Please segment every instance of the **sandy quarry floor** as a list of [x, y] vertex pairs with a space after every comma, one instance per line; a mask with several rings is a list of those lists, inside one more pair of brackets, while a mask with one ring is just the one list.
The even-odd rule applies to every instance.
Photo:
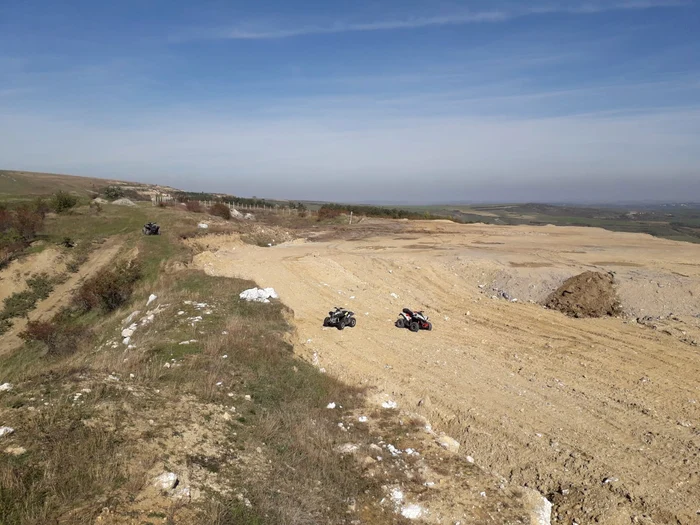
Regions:
[[[345, 381], [371, 386], [397, 400], [402, 408], [422, 413], [462, 443], [461, 452], [512, 482], [538, 489], [554, 502], [553, 523], [666, 524], [700, 523], [700, 348], [691, 344], [700, 330], [700, 246], [588, 228], [465, 226], [439, 222], [368, 222], [335, 236], [265, 248], [244, 245], [232, 237], [208, 238], [209, 250], [197, 256], [194, 264], [212, 274], [248, 278], [277, 290], [283, 302], [293, 309], [298, 335], [297, 352]], [[566, 278], [589, 268], [615, 272], [627, 319], [574, 320], [530, 302], [542, 299]], [[424, 309], [436, 325], [433, 332], [410, 333], [392, 325], [403, 306]], [[349, 307], [358, 314], [358, 326], [342, 332], [321, 327], [323, 318], [333, 305]], [[638, 316], [663, 316], [669, 330], [636, 323]], [[518, 299], [517, 303], [491, 298], [497, 288]]]

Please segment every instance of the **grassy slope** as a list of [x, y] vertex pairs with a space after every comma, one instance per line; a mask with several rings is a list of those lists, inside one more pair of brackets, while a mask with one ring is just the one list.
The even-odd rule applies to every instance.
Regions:
[[[172, 523], [313, 523], [345, 521], [348, 497], [375, 502], [381, 499], [379, 486], [364, 479], [357, 466], [332, 450], [343, 437], [336, 423], [343, 413], [324, 409], [329, 399], [342, 400], [346, 410], [362, 402], [360, 394], [295, 359], [286, 340], [290, 329], [283, 306], [242, 303], [237, 294], [254, 283], [213, 277], [187, 270], [171, 273], [172, 263], [187, 260], [189, 252], [179, 237], [195, 234], [197, 217], [170, 209], [106, 207], [98, 216], [86, 207], [49, 221], [44, 238], [49, 243], [69, 236], [85, 245], [117, 234], [127, 240], [123, 258], [137, 254], [144, 266], [144, 277], [129, 306], [107, 316], [91, 312], [78, 321], [91, 332], [69, 356], [47, 356], [41, 344], [29, 344], [0, 359], [1, 380], [15, 384], [13, 392], [0, 395], [0, 422], [17, 430], [1, 444], [26, 448], [24, 455], [0, 454], [0, 520], [1, 524], [92, 523], [103, 507], [112, 507], [114, 516], [141, 516], [146, 524], [164, 515]], [[220, 485], [238, 487], [244, 498], [218, 490], [206, 494], [195, 505], [183, 507], [169, 499], [151, 497], [147, 515], [140, 515], [136, 503], [154, 468], [204, 472]], [[153, 292], [160, 297], [155, 304], [166, 305], [151, 325], [139, 329], [133, 338], [135, 348], [126, 351], [119, 336], [124, 318], [136, 308], [143, 310], [146, 298]], [[216, 443], [201, 453], [181, 456], [182, 447], [168, 445], [180, 423], [183, 434], [197, 419], [189, 413], [179, 421], [175, 407], [197, 405], [201, 443]], [[168, 225], [160, 237], [142, 237], [140, 227], [147, 218]], [[216, 430], [206, 420], [229, 412], [236, 405], [235, 417]], [[206, 302], [209, 316], [191, 305]], [[187, 319], [199, 315], [204, 319], [193, 326]], [[372, 523], [392, 521], [376, 516]], [[266, 468], [258, 467], [260, 453]], [[179, 342], [197, 339], [187, 346]], [[354, 438], [362, 443], [361, 431]]]
[[0, 197], [5, 198], [13, 196], [25, 196], [50, 195], [61, 189], [65, 191], [73, 191], [83, 194], [108, 185], [109, 181], [95, 178], [71, 176], [67, 175], [0, 170]]

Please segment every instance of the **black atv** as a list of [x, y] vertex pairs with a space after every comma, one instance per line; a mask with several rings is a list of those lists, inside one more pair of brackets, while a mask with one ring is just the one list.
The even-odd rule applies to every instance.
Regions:
[[334, 326], [341, 330], [342, 330], [347, 326], [353, 328], [356, 326], [356, 319], [353, 312], [343, 308], [336, 307], [333, 311], [329, 312], [329, 317], [325, 317], [323, 325], [325, 327], [330, 327]]
[[399, 328], [408, 328], [413, 332], [417, 332], [420, 330], [432, 331], [432, 324], [426, 315], [421, 311], [413, 311], [405, 307], [399, 315], [399, 317], [395, 323], [395, 326]]
[[148, 222], [148, 223], [144, 225], [143, 230], [142, 230], [144, 235], [159, 235], [160, 233], [159, 228], [160, 228], [157, 224], [150, 222]]

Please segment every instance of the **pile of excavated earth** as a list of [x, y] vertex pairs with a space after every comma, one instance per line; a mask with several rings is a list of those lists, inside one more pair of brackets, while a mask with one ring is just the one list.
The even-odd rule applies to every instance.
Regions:
[[594, 317], [615, 316], [621, 314], [622, 309], [614, 287], [614, 278], [612, 274], [606, 274], [598, 272], [587, 271], [566, 280], [548, 299], [545, 304], [546, 307], [576, 318], [585, 317]]

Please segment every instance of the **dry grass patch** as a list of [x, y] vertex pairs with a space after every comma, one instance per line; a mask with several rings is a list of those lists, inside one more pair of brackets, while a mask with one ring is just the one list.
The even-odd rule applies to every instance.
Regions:
[[93, 414], [91, 409], [73, 406], [68, 402], [59, 400], [23, 419], [17, 427], [17, 440], [27, 451], [24, 455], [16, 456], [5, 454], [0, 455], [0, 523], [9, 524], [41, 525], [57, 521], [63, 516], [62, 523], [84, 523], [96, 517], [97, 506], [88, 506], [81, 510], [80, 506], [110, 491], [118, 490], [129, 478], [135, 476], [129, 461], [128, 444], [121, 441], [119, 434], [96, 425], [87, 425]]

